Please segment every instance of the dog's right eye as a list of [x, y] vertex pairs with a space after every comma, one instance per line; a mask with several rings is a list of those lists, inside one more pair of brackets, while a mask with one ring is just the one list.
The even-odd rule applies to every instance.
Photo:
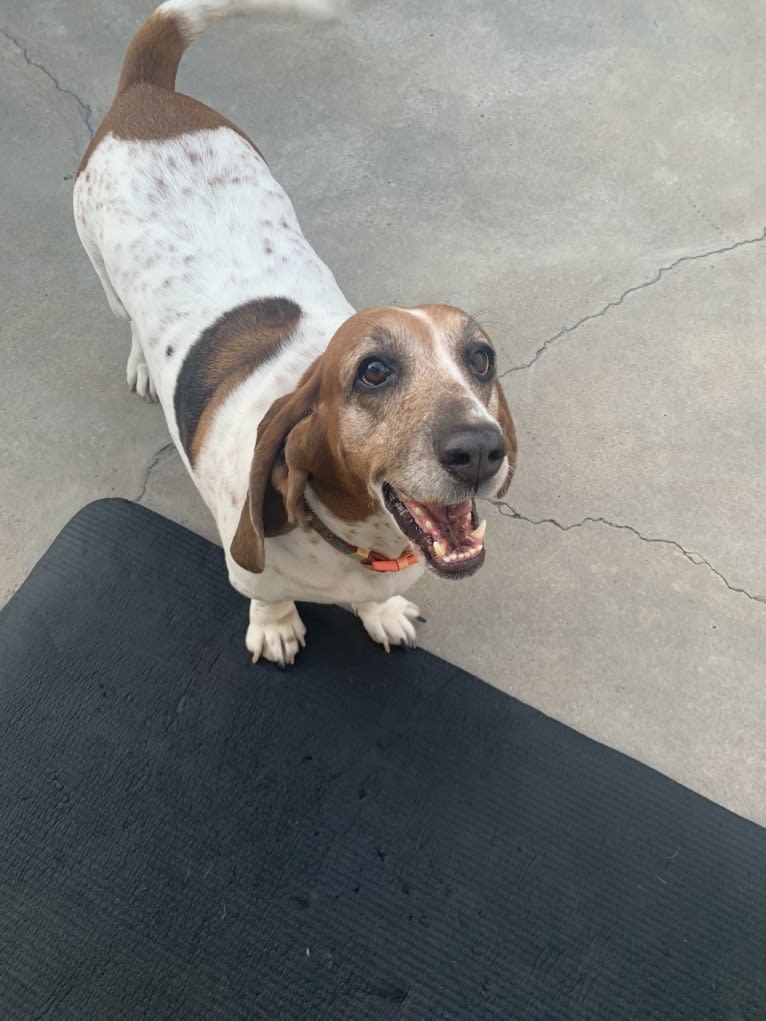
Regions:
[[390, 381], [394, 375], [394, 370], [379, 357], [371, 357], [364, 360], [360, 365], [357, 372], [357, 381], [363, 389], [367, 390], [380, 388]]

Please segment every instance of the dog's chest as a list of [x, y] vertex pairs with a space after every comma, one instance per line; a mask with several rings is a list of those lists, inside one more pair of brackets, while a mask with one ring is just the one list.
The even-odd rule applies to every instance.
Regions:
[[346, 305], [333, 276], [304, 238], [290, 200], [253, 148], [240, 136], [226, 127], [161, 141], [130, 141], [108, 136], [96, 149], [84, 174], [78, 179], [75, 203], [79, 224], [96, 240], [109, 280], [138, 332], [151, 369], [165, 369], [158, 350], [171, 348], [181, 358], [203, 329], [228, 310], [254, 298], [278, 295], [289, 297], [306, 309], [338, 309]]

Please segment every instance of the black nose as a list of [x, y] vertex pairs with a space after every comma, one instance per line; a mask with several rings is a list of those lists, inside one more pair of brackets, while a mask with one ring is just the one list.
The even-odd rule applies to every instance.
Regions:
[[502, 435], [498, 429], [490, 427], [463, 427], [444, 434], [436, 441], [436, 451], [440, 462], [449, 474], [460, 481], [470, 484], [474, 489], [495, 474], [506, 456], [506, 448]]

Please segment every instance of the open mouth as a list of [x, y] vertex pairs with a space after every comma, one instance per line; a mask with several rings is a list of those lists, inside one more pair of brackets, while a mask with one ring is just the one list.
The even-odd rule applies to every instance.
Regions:
[[382, 487], [385, 504], [408, 539], [421, 550], [429, 567], [442, 577], [465, 577], [475, 572], [482, 564], [485, 557], [484, 536], [486, 521], [479, 524], [474, 500], [443, 506], [421, 503], [396, 491], [390, 483], [385, 482]]

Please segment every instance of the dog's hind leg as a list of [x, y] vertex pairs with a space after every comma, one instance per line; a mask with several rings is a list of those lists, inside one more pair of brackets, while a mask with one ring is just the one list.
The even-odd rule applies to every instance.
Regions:
[[148, 368], [135, 325], [131, 321], [131, 349], [128, 359], [126, 376], [129, 389], [135, 392], [144, 399], [150, 402], [157, 402], [158, 398], [156, 390]]
[[128, 387], [148, 402], [156, 403], [158, 399], [157, 393], [146, 363], [142, 347], [135, 324], [130, 318], [119, 297], [113, 287], [99, 253], [84, 242], [88, 254], [101, 283], [111, 309], [116, 316], [129, 321], [131, 329], [131, 347], [127, 363], [126, 375]]
[[136, 328], [110, 280], [98, 243], [90, 230], [83, 225], [80, 188], [76, 186], [74, 199], [76, 227], [81, 241], [102, 286], [110, 308], [114, 315], [129, 322], [131, 327], [131, 347], [127, 364], [126, 376], [129, 389], [148, 401], [157, 402], [157, 393], [146, 363]]

